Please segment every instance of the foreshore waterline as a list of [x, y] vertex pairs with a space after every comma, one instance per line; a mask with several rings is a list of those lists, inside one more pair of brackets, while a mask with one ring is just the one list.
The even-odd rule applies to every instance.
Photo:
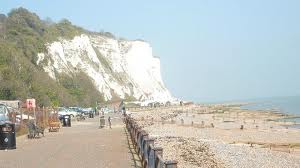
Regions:
[[[213, 105], [195, 105], [146, 109], [132, 109], [131, 114], [138, 124], [156, 140], [155, 144], [164, 148], [164, 157], [173, 160], [178, 160], [178, 167], [294, 167], [300, 165], [300, 129], [293, 128], [294, 122], [283, 122], [278, 120], [287, 117], [291, 117], [290, 115], [269, 111], [258, 111], [241, 109], [239, 104], [226, 104]], [[268, 162], [269, 159], [276, 160], [272, 163]]]
[[267, 111], [271, 111], [278, 112], [280, 113], [289, 115], [290, 116], [286, 117], [286, 121], [289, 121], [296, 122], [296, 124], [300, 124], [300, 96], [292, 96], [288, 97], [278, 97], [259, 99], [255, 100], [245, 101], [248, 102], [241, 106], [242, 109], [250, 110]]
[[[244, 105], [240, 106], [241, 109], [248, 110], [254, 110], [258, 112], [270, 112], [282, 115], [283, 117], [279, 119], [275, 120], [276, 121], [281, 122], [285, 122], [294, 123], [288, 127], [295, 128], [300, 128], [300, 114], [295, 113], [287, 112], [277, 109], [258, 109], [254, 106], [257, 106], [253, 103], [242, 106]], [[252, 108], [253, 106], [255, 108]], [[251, 106], [252, 104], [252, 107]]]

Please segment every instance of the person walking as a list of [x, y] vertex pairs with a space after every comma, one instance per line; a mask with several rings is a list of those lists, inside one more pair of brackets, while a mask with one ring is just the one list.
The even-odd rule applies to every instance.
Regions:
[[109, 127], [111, 130], [111, 117], [109, 115], [108, 120]]

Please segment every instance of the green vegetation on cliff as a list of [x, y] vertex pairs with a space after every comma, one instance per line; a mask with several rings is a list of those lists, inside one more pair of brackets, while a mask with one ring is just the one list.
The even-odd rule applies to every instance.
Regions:
[[54, 41], [61, 37], [67, 39], [71, 39], [75, 36], [87, 31], [71, 24], [68, 20], [64, 19], [58, 23], [54, 23], [48, 19], [47, 21], [42, 20], [35, 14], [23, 8], [17, 8], [19, 9], [14, 9], [6, 16], [0, 13], [0, 99], [18, 99], [23, 100], [31, 97], [36, 98], [39, 105], [44, 106], [79, 105], [88, 106], [93, 105], [101, 98], [101, 94], [97, 91], [92, 82], [84, 73], [79, 72], [70, 76], [62, 74], [59, 77], [57, 81], [50, 78], [44, 71], [41, 66], [36, 64], [37, 58], [37, 53], [46, 52], [46, 44]]

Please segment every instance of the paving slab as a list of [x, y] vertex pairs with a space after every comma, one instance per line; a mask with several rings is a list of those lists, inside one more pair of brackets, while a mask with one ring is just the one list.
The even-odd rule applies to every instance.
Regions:
[[141, 167], [139, 161], [131, 147], [129, 136], [119, 115], [115, 114], [110, 114], [112, 118], [112, 130], [106, 127], [99, 130], [99, 118], [97, 117], [78, 122], [76, 121], [72, 121], [72, 127], [62, 127], [59, 132], [52, 132], [50, 133], [46, 130], [45, 136], [37, 139], [28, 139], [24, 136], [17, 138], [17, 149], [14, 150], [0, 151], [0, 167], [7, 168], [58, 168], [62, 167], [77, 168], [122, 168]]

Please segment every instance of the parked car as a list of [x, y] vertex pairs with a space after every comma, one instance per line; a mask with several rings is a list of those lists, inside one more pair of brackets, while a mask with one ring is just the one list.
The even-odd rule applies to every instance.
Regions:
[[83, 115], [84, 112], [83, 112], [82, 108], [78, 107], [69, 107], [70, 110], [77, 112], [77, 115]]
[[82, 110], [85, 115], [89, 115], [89, 113], [94, 113], [94, 109], [92, 108], [82, 108]]
[[78, 115], [79, 114], [75, 111], [65, 107], [61, 107], [58, 109], [58, 114], [60, 119], [62, 117], [60, 116], [67, 115], [71, 115], [69, 116], [74, 117]]
[[101, 108], [101, 112], [106, 113], [110, 113], [115, 112], [111, 109], [106, 107], [105, 108]]
[[9, 119], [9, 111], [6, 105], [2, 104], [0, 104], [0, 121], [4, 122], [2, 121], [8, 121]]

